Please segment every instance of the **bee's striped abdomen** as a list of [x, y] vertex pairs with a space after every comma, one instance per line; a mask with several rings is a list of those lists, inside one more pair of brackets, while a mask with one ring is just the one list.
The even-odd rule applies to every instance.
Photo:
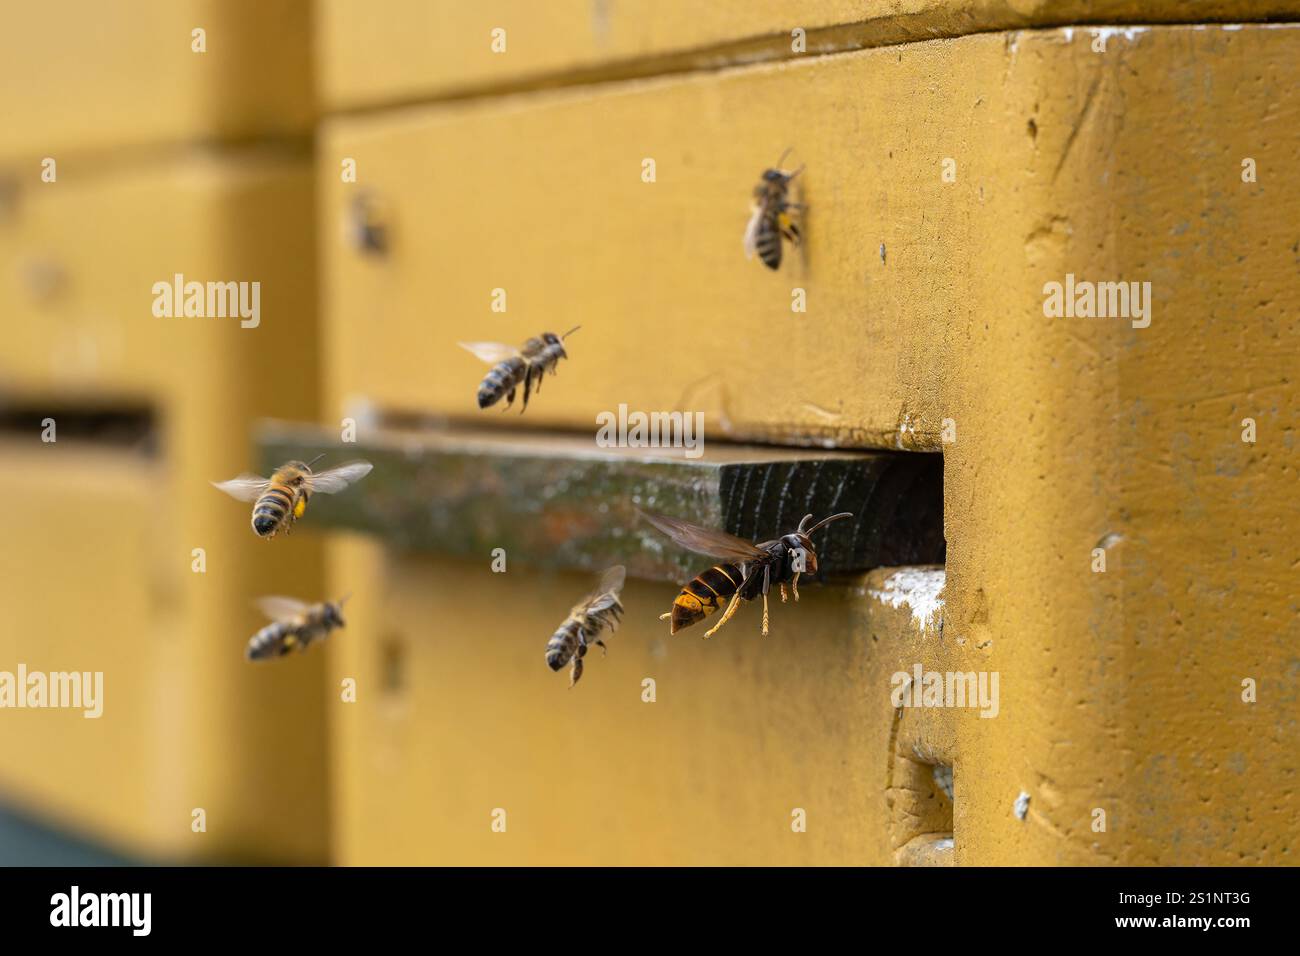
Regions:
[[477, 397], [478, 404], [481, 409], [491, 406], [517, 387], [526, 364], [522, 357], [513, 357], [498, 364], [489, 371], [480, 386]]
[[571, 618], [558, 628], [547, 644], [545, 655], [548, 666], [553, 670], [557, 671], [572, 660], [581, 644], [579, 622]]
[[755, 240], [755, 248], [761, 260], [769, 269], [776, 270], [780, 267], [782, 256], [782, 240], [774, 215], [764, 215]]
[[246, 658], [250, 661], [282, 656], [291, 652], [297, 643], [294, 624], [284, 621], [278, 621], [267, 625], [260, 630], [250, 639], [246, 652]]
[[273, 482], [254, 504], [252, 523], [254, 531], [260, 536], [271, 535], [279, 529], [289, 514], [294, 510], [294, 492], [285, 485]]
[[703, 619], [715, 611], [734, 595], [744, 578], [741, 568], [733, 563], [710, 568], [685, 585], [673, 603], [670, 632], [674, 633]]

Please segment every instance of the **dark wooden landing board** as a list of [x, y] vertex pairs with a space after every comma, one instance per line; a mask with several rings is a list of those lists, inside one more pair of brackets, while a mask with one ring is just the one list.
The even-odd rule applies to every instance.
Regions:
[[639, 518], [636, 510], [657, 511], [759, 542], [793, 530], [803, 515], [851, 511], [856, 516], [826, 527], [815, 538], [823, 575], [865, 571], [878, 566], [943, 563], [942, 457], [915, 453], [868, 453], [708, 444], [703, 457], [688, 459], [681, 449], [598, 448], [590, 436], [536, 432], [475, 431], [456, 428], [367, 430], [356, 443], [340, 443], [336, 429], [267, 421], [259, 431], [258, 444], [263, 474], [287, 460], [324, 456], [318, 469], [362, 457], [376, 466], [361, 483], [336, 496], [316, 495], [299, 529], [348, 529], [377, 535], [395, 549], [440, 552], [487, 562], [495, 548], [505, 548], [508, 560], [535, 566], [597, 570], [622, 562], [634, 577], [678, 581], [704, 568], [710, 561], [683, 551]]

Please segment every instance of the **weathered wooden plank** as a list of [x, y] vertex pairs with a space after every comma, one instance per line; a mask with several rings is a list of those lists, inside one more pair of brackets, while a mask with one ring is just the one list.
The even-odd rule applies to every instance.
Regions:
[[499, 0], [469, 3], [458, 0], [321, 0], [317, 4], [315, 47], [319, 91], [326, 109], [347, 109], [426, 98], [441, 98], [640, 77], [839, 52], [983, 32], [1075, 24], [1151, 23], [1260, 20], [1297, 14], [1297, 0], [1029, 0], [713, 0], [705, 5], [695, 0]]
[[309, 460], [323, 452], [332, 463], [359, 456], [375, 463], [374, 472], [346, 494], [313, 498], [305, 525], [353, 529], [377, 534], [397, 549], [433, 551], [487, 560], [494, 548], [504, 548], [509, 559], [539, 566], [594, 569], [622, 562], [634, 576], [675, 581], [702, 568], [702, 558], [682, 552], [637, 517], [638, 509], [664, 512], [757, 541], [793, 529], [803, 515], [852, 511], [856, 517], [827, 527], [815, 538], [823, 575], [859, 571], [887, 564], [939, 562], [943, 560], [941, 462], [937, 455], [857, 453], [713, 445], [694, 461], [677, 452], [595, 448], [590, 438], [535, 434], [396, 429], [371, 432], [358, 443], [340, 444], [335, 431], [272, 422], [260, 432], [260, 458], [266, 471], [289, 459]]

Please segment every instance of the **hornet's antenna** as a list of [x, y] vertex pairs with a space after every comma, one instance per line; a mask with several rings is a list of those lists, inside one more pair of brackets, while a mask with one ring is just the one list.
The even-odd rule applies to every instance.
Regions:
[[815, 525], [805, 533], [810, 536], [825, 525], [833, 521], [844, 518], [851, 518], [854, 514], [845, 512], [836, 514], [828, 517]]

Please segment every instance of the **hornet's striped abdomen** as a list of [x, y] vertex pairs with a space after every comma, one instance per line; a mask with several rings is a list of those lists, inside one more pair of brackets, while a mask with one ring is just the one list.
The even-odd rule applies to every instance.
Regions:
[[670, 634], [678, 631], [702, 620], [727, 602], [740, 586], [744, 578], [741, 567], [732, 563], [709, 568], [684, 586], [674, 601], [671, 612]]

